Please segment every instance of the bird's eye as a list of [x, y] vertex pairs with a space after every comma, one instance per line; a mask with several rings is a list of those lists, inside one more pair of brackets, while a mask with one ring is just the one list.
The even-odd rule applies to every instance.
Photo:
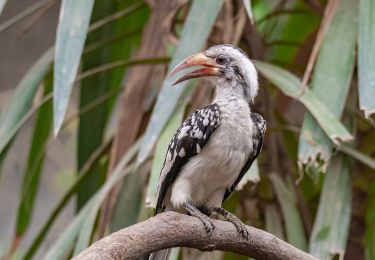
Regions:
[[227, 57], [224, 56], [224, 55], [220, 55], [216, 58], [216, 62], [221, 65], [225, 64], [228, 60]]

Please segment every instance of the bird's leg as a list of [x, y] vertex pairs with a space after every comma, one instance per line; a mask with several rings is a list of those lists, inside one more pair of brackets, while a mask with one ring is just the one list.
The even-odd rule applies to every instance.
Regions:
[[205, 228], [205, 229], [209, 236], [211, 236], [213, 231], [215, 227], [212, 221], [208, 216], [203, 213], [197, 208], [193, 205], [189, 203], [185, 203], [184, 206], [184, 207], [189, 215], [196, 217], [201, 220]]
[[224, 208], [220, 207], [214, 207], [213, 210], [213, 212], [217, 212], [216, 213], [221, 215], [228, 221], [234, 224], [234, 225], [239, 233], [247, 240], [249, 239], [249, 233], [247, 229], [245, 224], [241, 223], [243, 222], [233, 214], [232, 213], [225, 210]]

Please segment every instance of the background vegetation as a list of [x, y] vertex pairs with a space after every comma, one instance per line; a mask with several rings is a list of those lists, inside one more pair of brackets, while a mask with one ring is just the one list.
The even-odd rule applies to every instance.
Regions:
[[[34, 128], [25, 148], [27, 155], [26, 167], [13, 173], [23, 176], [13, 235], [1, 247], [0, 253], [14, 259], [42, 258], [47, 259], [66, 258], [83, 250], [93, 241], [109, 233], [150, 217], [155, 203], [157, 181], [169, 140], [187, 113], [210, 102], [213, 90], [208, 81], [194, 81], [175, 88], [170, 87], [172, 79], [166, 79], [167, 72], [183, 58], [214, 44], [231, 43], [239, 46], [253, 59], [262, 77], [260, 91], [252, 110], [262, 114], [268, 123], [265, 145], [258, 161], [247, 174], [238, 192], [229, 199], [225, 207], [234, 212], [246, 223], [266, 230], [296, 246], [323, 259], [375, 259], [375, 123], [372, 115], [375, 109], [375, 3], [371, 0], [192, 0], [159, 1], [155, 0], [79, 0], [41, 0], [0, 24], [0, 34], [18, 22], [23, 22], [30, 28], [55, 5], [61, 5], [55, 45], [45, 51], [18, 83], [12, 96], [3, 107], [0, 118], [0, 164], [6, 165], [8, 152], [12, 150], [18, 133], [29, 120]], [[58, 172], [62, 176], [74, 171], [74, 179], [64, 186], [64, 194], [43, 219], [43, 225], [30, 235], [30, 227], [35, 224], [36, 198], [42, 187], [40, 182], [48, 152], [58, 139], [75, 157], [75, 168]], [[172, 259], [239, 259], [239, 256], [224, 252], [202, 253], [191, 250], [174, 249]], [[54, 235], [55, 239], [46, 236], [71, 200], [75, 201], [75, 215], [69, 220], [69, 224]], [[65, 116], [68, 107], [75, 107], [77, 111]], [[7, 0], [0, 0], [0, 14], [5, 5]], [[22, 242], [26, 234], [32, 237], [29, 243]], [[77, 98], [69, 102], [72, 90]]]

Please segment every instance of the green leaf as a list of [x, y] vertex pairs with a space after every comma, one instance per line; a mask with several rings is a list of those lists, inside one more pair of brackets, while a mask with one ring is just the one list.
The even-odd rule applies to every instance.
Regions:
[[[141, 138], [133, 146], [121, 159], [112, 173], [103, 185], [78, 213], [78, 214], [61, 235], [52, 245], [43, 258], [44, 260], [55, 259], [59, 259], [66, 255], [75, 242], [76, 239], [82, 227], [86, 221], [91, 223], [85, 225], [84, 231], [87, 236], [91, 236], [91, 229], [89, 224], [93, 223], [91, 218], [96, 217], [101, 205], [110, 191], [121, 179], [134, 170], [134, 165], [127, 166], [132, 158], [133, 158], [138, 151], [141, 143]], [[90, 217], [89, 221], [86, 220]]]
[[375, 181], [372, 181], [369, 186], [368, 199], [366, 217], [366, 237], [365, 241], [366, 245], [366, 260], [371, 260], [375, 259]]
[[[80, 115], [79, 121], [77, 146], [77, 168], [80, 169], [89, 158], [92, 153], [101, 145], [107, 121], [110, 115], [111, 110], [107, 101], [96, 107], [87, 113]], [[80, 103], [79, 101], [80, 110], [88, 104], [100, 97], [107, 94], [110, 91], [108, 82], [110, 81], [110, 73], [106, 72], [86, 78], [81, 81], [80, 96]], [[106, 171], [102, 171], [98, 160], [90, 169], [90, 175], [81, 185], [77, 192], [77, 209], [80, 209], [90, 198], [103, 183], [106, 175]], [[82, 61], [82, 70], [87, 71], [97, 66], [111, 61], [112, 55], [111, 48], [104, 48], [95, 52], [85, 55]], [[114, 1], [96, 1], [93, 10], [91, 19], [93, 22], [116, 10]], [[103, 27], [87, 35], [86, 46], [101, 39], [113, 35], [112, 27]]]
[[309, 252], [320, 259], [333, 259], [334, 255], [339, 255], [339, 259], [343, 259], [344, 254], [348, 238], [350, 224], [351, 210], [351, 168], [348, 161], [349, 161], [345, 156], [339, 155], [333, 158], [326, 173], [316, 218], [310, 239], [309, 248]]
[[245, 8], [247, 15], [252, 25], [254, 22], [254, 20], [252, 11], [252, 7], [251, 0], [243, 0], [243, 4]]
[[304, 93], [299, 98], [301, 82], [296, 76], [285, 70], [277, 66], [265, 62], [255, 61], [254, 62], [258, 70], [287, 96], [298, 99], [308, 110], [314, 117], [327, 135], [335, 144], [339, 145], [341, 141], [349, 141], [353, 139], [352, 135], [348, 131], [335, 115], [331, 112], [328, 109], [310, 89], [306, 89]]
[[[101, 205], [101, 201], [92, 206], [87, 214], [86, 218], [85, 216], [85, 221], [83, 222], [78, 235], [78, 238], [75, 244], [74, 254], [77, 254], [86, 248], [87, 248], [90, 243], [94, 228], [97, 217]], [[99, 176], [103, 176], [107, 172], [108, 166], [108, 157], [105, 157], [104, 160], [99, 160], [98, 167], [95, 162], [94, 165], [98, 171], [97, 172]]]
[[[324, 39], [322, 47], [319, 54], [312, 79], [311, 90], [315, 95], [337, 118], [341, 117], [346, 101], [349, 90], [352, 77], [355, 60], [355, 50], [357, 37], [358, 1], [348, 0], [342, 0], [339, 5], [335, 15]], [[310, 113], [306, 114], [300, 136], [299, 153], [299, 161], [304, 164], [315, 163], [318, 157], [323, 163], [323, 167], [327, 164], [331, 155], [333, 145], [327, 136], [319, 126], [317, 122]], [[328, 88], [330, 93], [335, 93], [327, 95]]]
[[271, 174], [269, 177], [272, 183], [278, 199], [282, 211], [288, 242], [302, 250], [307, 250], [307, 244], [301, 217], [298, 209], [296, 196], [291, 183], [285, 183], [281, 178], [281, 177], [275, 174]]
[[[30, 223], [33, 211], [35, 199], [38, 190], [40, 177], [45, 156], [46, 146], [51, 129], [52, 109], [52, 102], [50, 99], [38, 112], [30, 149], [22, 186], [22, 196], [18, 210], [16, 226], [16, 235], [20, 237], [25, 233]], [[49, 95], [52, 91], [52, 74], [51, 72], [45, 81], [44, 92], [44, 96]]]
[[[148, 17], [148, 11], [144, 8], [133, 13], [134, 8], [138, 8], [139, 4], [134, 4], [135, 1], [128, 1], [121, 3], [116, 3], [112, 1], [96, 1], [92, 16], [93, 24], [99, 24], [95, 21], [106, 15], [101, 21], [111, 16], [108, 13], [128, 11], [126, 15], [116, 21], [113, 26], [103, 26], [90, 33], [86, 41], [86, 46], [95, 43], [101, 39], [105, 39], [131, 31], [136, 30], [140, 32]], [[84, 164], [92, 152], [101, 144], [108, 120], [111, 115], [112, 110], [115, 99], [113, 97], [80, 117], [79, 126], [78, 151], [78, 169]], [[85, 78], [81, 82], [80, 105], [81, 109], [89, 103], [96, 99], [120, 88], [125, 70], [125, 68], [111, 70]], [[140, 33], [123, 39], [108, 48], [102, 48], [94, 52], [85, 55], [83, 61], [82, 67], [85, 72], [94, 70], [101, 66], [104, 66], [113, 60], [119, 61], [124, 60], [129, 60], [131, 55], [140, 39]], [[93, 165], [90, 170], [90, 175], [81, 186], [78, 193], [77, 204], [77, 208], [81, 208], [102, 183], [106, 172], [102, 171], [102, 177], [98, 178], [99, 170], [99, 165]], [[92, 24], [89, 28], [93, 28]]]
[[89, 176], [89, 170], [94, 162], [100, 158], [109, 148], [112, 143], [112, 138], [111, 138], [106, 142], [94, 152], [93, 153], [90, 158], [84, 166], [80, 169], [80, 173], [75, 181], [67, 190], [63, 196], [53, 209], [51, 213], [48, 217], [46, 221], [40, 229], [38, 233], [33, 240], [29, 248], [25, 252], [23, 256], [19, 259], [32, 259], [34, 255], [42, 243], [51, 227], [55, 221], [60, 215], [59, 215], [64, 208], [76, 192], [83, 180]]
[[284, 240], [284, 235], [282, 221], [282, 217], [279, 212], [276, 206], [277, 205], [267, 204], [265, 208], [265, 230], [268, 232], [273, 234], [279, 238], [283, 240]]
[[142, 177], [139, 170], [137, 170], [125, 177], [114, 209], [112, 218], [110, 222], [110, 228], [111, 232], [114, 232], [131, 225], [136, 223], [142, 206], [143, 206], [143, 182]]
[[16, 88], [15, 92], [2, 112], [0, 116], [0, 157], [4, 158], [4, 151], [18, 131], [23, 122], [23, 119], [31, 107], [36, 92], [49, 70], [53, 60], [53, 48], [50, 48], [37, 60], [18, 84]]
[[0, 0], [0, 16], [4, 8], [7, 1], [8, 0]]
[[[220, 9], [222, 4], [223, 0], [195, 0], [193, 3], [183, 28], [179, 44], [170, 64], [169, 65], [168, 72], [181, 61], [188, 56], [199, 51], [203, 48], [209, 34]], [[174, 110], [178, 101], [184, 90], [185, 83], [180, 84], [180, 86], [176, 88], [170, 88], [173, 82], [173, 78], [166, 78], [163, 83], [162, 87], [151, 116], [150, 122], [147, 127], [143, 144], [137, 159], [138, 163], [144, 161], [150, 153], [167, 122]]]
[[358, 49], [358, 60], [359, 104], [360, 108], [364, 111], [366, 117], [368, 117], [375, 112], [375, 98], [374, 100], [375, 92], [375, 35], [375, 2], [372, 0], [359, 0], [359, 26]]
[[[320, 20], [320, 16], [315, 13], [307, 11], [310, 10], [305, 6], [305, 2], [301, 1], [296, 1], [290, 4], [289, 3], [291, 10], [307, 10], [303, 15], [299, 14], [289, 14], [286, 18], [285, 25], [280, 28], [279, 35], [274, 38], [276, 39], [268, 39], [268, 45], [266, 53], [267, 60], [273, 60], [284, 63], [289, 64], [295, 64], [296, 56], [300, 49], [306, 41], [310, 35], [314, 32], [319, 24]], [[280, 24], [281, 17], [278, 17], [276, 23]], [[275, 33], [278, 32], [274, 28]]]
[[63, 0], [61, 5], [59, 22], [57, 30], [56, 43], [55, 63], [54, 66], [54, 117], [54, 133], [57, 135], [61, 126], [67, 109], [68, 103], [75, 79], [78, 70], [80, 59], [83, 49], [89, 25], [91, 14], [93, 8], [94, 0], [82, 0], [78, 1], [72, 0]]

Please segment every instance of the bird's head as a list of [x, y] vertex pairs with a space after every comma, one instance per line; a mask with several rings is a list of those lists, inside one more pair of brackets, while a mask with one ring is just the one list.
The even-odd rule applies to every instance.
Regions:
[[258, 79], [256, 70], [253, 64], [245, 53], [240, 49], [231, 45], [226, 44], [220, 45], [213, 46], [201, 53], [195, 54], [187, 58], [180, 63], [171, 71], [170, 76], [181, 70], [194, 66], [202, 66], [202, 68], [195, 70], [183, 76], [173, 83], [174, 85], [189, 79], [203, 77], [215, 77], [218, 83], [217, 86], [223, 88], [231, 88], [232, 91], [241, 92], [248, 101], [252, 101], [257, 94], [258, 88]]

